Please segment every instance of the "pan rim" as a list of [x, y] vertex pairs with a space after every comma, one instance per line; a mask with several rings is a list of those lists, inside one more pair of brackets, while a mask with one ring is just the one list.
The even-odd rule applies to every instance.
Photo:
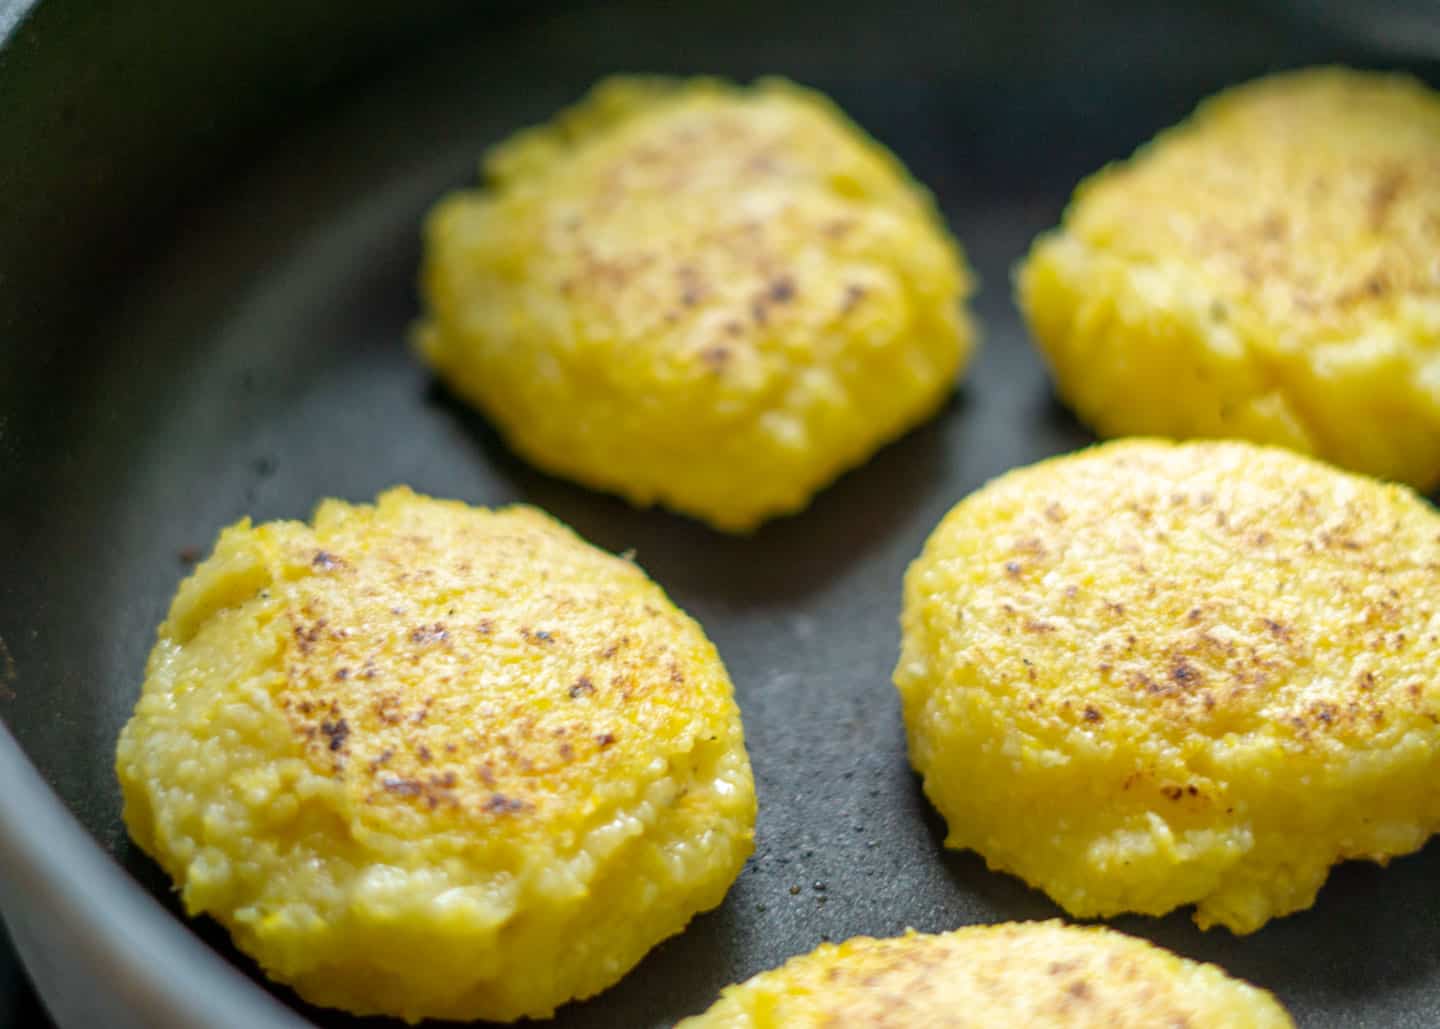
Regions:
[[[97, 845], [38, 772], [4, 723], [0, 720], [0, 815], [0, 866], [7, 871], [0, 883], [7, 922], [17, 937], [17, 948], [53, 1016], [59, 1017], [69, 1004], [60, 987], [86, 992], [88, 983], [102, 983], [125, 1003], [123, 1025], [200, 1025], [294, 1029], [310, 1025], [202, 944]], [[43, 917], [51, 953], [46, 954], [26, 929]], [[65, 981], [46, 981], [50, 966], [66, 970]]]
[[[113, 860], [85, 830], [32, 763], [0, 715], [0, 858], [0, 912], [16, 941], [16, 951], [53, 1018], [70, 1004], [61, 989], [104, 999], [104, 992], [91, 991], [89, 984], [102, 982], [127, 1004], [120, 1024], [254, 1026], [294, 1029], [310, 1025], [203, 945]], [[5, 54], [42, 0], [0, 1], [0, 54]], [[43, 919], [48, 924], [43, 941], [30, 927]], [[46, 972], [64, 969], [64, 978], [48, 978]], [[74, 1005], [85, 1011], [86, 1000]]]
[[[119, 1024], [154, 1025], [266, 1026], [283, 1029], [310, 1025], [203, 945], [113, 860], [85, 830], [33, 764], [0, 715], [0, 858], [0, 912], [16, 940], [18, 957], [34, 981], [52, 1018], [71, 1004], [85, 1011], [87, 1000], [71, 1001], [61, 994], [71, 991], [102, 1000], [108, 991], [127, 1004]], [[0, 1], [0, 56], [7, 52], [42, 0]], [[44, 936], [30, 929], [42, 921], [48, 923]], [[91, 991], [89, 984], [103, 982], [107, 991]], [[61, 970], [65, 977], [48, 978], [46, 973]]]

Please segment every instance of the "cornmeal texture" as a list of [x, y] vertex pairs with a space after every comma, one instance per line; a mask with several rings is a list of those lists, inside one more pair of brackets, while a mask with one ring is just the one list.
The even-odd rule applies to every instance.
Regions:
[[712, 80], [621, 78], [602, 83], [582, 103], [494, 148], [484, 162], [484, 187], [445, 198], [428, 217], [422, 283], [427, 313], [415, 336], [420, 354], [454, 390], [486, 413], [516, 451], [541, 468], [645, 505], [662, 504], [726, 530], [749, 531], [768, 518], [802, 509], [817, 490], [940, 407], [968, 359], [975, 334], [962, 305], [971, 283], [959, 247], [949, 238], [929, 196], [894, 158], [819, 94], [771, 79], [745, 89]]
[[1280, 449], [1237, 443], [1174, 444], [1140, 440], [1116, 442], [1009, 473], [959, 503], [940, 524], [906, 577], [901, 657], [896, 672], [913, 762], [949, 827], [948, 846], [977, 850], [992, 867], [1019, 875], [1078, 917], [1162, 913], [1193, 903], [1197, 922], [1248, 933], [1274, 917], [1311, 906], [1333, 863], [1357, 857], [1382, 862], [1420, 847], [1440, 823], [1440, 516], [1408, 489], [1354, 476]]
[[891, 940], [857, 937], [840, 944], [822, 944], [817, 950], [725, 990], [710, 1011], [680, 1023], [679, 1029], [840, 1029], [846, 1027], [889, 1029], [1032, 1027], [1115, 1029], [1184, 1026], [1193, 1029], [1288, 1029], [1293, 1023], [1271, 994], [1226, 975], [1218, 967], [1186, 960], [1149, 943], [1105, 929], [1069, 927], [1053, 921], [969, 927], [941, 935], [908, 934]]
[[1040, 237], [1018, 274], [1018, 299], [1064, 399], [1104, 436], [1233, 437], [1287, 447], [1365, 473], [1430, 489], [1440, 486], [1440, 96], [1410, 77], [1325, 68], [1278, 75], [1227, 91], [1203, 103], [1188, 121], [1160, 135], [1131, 159], [1108, 167], [1080, 184], [1058, 230]]
[[188, 912], [213, 914], [267, 973], [313, 1003], [406, 1018], [499, 1019], [549, 1015], [558, 1004], [604, 990], [696, 913], [718, 905], [752, 847], [755, 797], [738, 714], [724, 666], [699, 627], [632, 563], [596, 550], [540, 511], [521, 507], [492, 511], [421, 497], [401, 488], [383, 494], [373, 507], [324, 501], [311, 524], [242, 522], [222, 532], [213, 552], [181, 586], [149, 660], [142, 696], [119, 741], [117, 763], [129, 833], [173, 877]]

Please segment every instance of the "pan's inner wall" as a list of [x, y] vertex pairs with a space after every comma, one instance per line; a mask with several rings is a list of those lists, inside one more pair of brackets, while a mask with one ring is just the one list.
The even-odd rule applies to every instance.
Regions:
[[[698, 13], [657, 5], [474, 14], [406, 21], [367, 4], [349, 42], [324, 27], [323, 4], [302, 5], [298, 23], [208, 29], [174, 3], [142, 25], [82, 23], [81, 4], [53, 4], [36, 16], [27, 50], [6, 53], [0, 75], [23, 118], [0, 123], [0, 132], [32, 148], [0, 146], [0, 333], [0, 675], [13, 695], [0, 709], [30, 756], [94, 836], [164, 897], [164, 880], [124, 839], [111, 767], [114, 739], [133, 702], [155, 627], [191, 554], [237, 517], [304, 517], [322, 495], [362, 499], [395, 482], [481, 504], [525, 500], [545, 507], [604, 548], [635, 548], [640, 562], [713, 634], [737, 685], [761, 794], [757, 855], [724, 906], [663, 947], [611, 993], [563, 1012], [558, 1025], [661, 1025], [705, 1006], [720, 986], [831, 939], [1057, 913], [1043, 898], [964, 855], [941, 853], [942, 832], [910, 774], [889, 673], [896, 653], [900, 576], [938, 518], [959, 497], [1005, 469], [1085, 444], [1090, 437], [1056, 406], [1009, 298], [1008, 271], [1036, 232], [1054, 223], [1074, 181], [1181, 116], [1206, 92], [1275, 67], [1335, 59], [1377, 63], [1338, 40], [1269, 19], [1236, 0], [1199, 14], [1132, 4], [1028, 3], [940, 15], [918, 4], [860, 10], [741, 2]], [[469, 180], [482, 147], [578, 95], [595, 77], [612, 70], [716, 71], [744, 77], [778, 70], [827, 90], [931, 185], [980, 273], [984, 347], [967, 385], [943, 414], [825, 492], [807, 512], [738, 541], [662, 513], [643, 512], [532, 472], [505, 452], [485, 424], [441, 393], [406, 352], [421, 214], [441, 191]], [[1195, 930], [1183, 916], [1121, 925], [1270, 987], [1311, 1024], [1431, 1025], [1440, 1014], [1440, 852], [1434, 847], [1385, 871], [1360, 866], [1339, 871], [1315, 908], [1243, 939]], [[247, 60], [211, 72], [196, 53], [170, 63], [176, 86], [154, 80], [164, 60], [151, 30], [219, 54], [239, 36]], [[45, 41], [68, 32], [98, 48], [57, 95]], [[331, 64], [321, 92], [300, 59], [312, 38]], [[202, 920], [201, 933], [225, 950], [224, 936]], [[402, 68], [392, 58], [402, 42], [415, 56]], [[213, 85], [199, 103], [183, 84]], [[208, 25], [229, 8], [205, 4]], [[119, 34], [102, 54], [101, 30]]]

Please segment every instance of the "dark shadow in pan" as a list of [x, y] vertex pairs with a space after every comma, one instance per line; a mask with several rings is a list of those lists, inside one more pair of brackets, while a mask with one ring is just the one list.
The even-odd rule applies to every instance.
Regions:
[[1040, 892], [1012, 875], [990, 871], [979, 854], [944, 849], [946, 823], [923, 796], [917, 775], [914, 792], [925, 806], [924, 823], [956, 889], [993, 912], [993, 921], [1062, 917], [1069, 921], [1103, 925], [1153, 941], [1188, 958], [1216, 964], [1233, 975], [1270, 989], [1283, 1000], [1312, 991], [1318, 981], [1338, 1005], [1353, 1003], [1358, 1007], [1378, 993], [1431, 981], [1440, 967], [1440, 954], [1433, 949], [1433, 926], [1440, 923], [1440, 844], [1433, 843], [1419, 853], [1392, 862], [1388, 869], [1369, 862], [1347, 862], [1334, 869], [1312, 908], [1270, 921], [1257, 933], [1238, 937], [1222, 926], [1203, 931], [1192, 920], [1193, 907], [1186, 907], [1159, 918], [1131, 915], [1108, 919], [1072, 919]]
[[1033, 889], [1017, 876], [990, 870], [981, 856], [973, 851], [948, 848], [945, 843], [948, 832], [946, 821], [924, 794], [920, 776], [916, 773], [912, 778], [914, 797], [921, 809], [920, 816], [929, 837], [952, 885], [963, 896], [966, 909], [974, 912], [974, 922], [1024, 921], [1064, 917], [1064, 913], [1040, 891]]
[[1440, 895], [1434, 887], [1440, 880], [1440, 847], [1433, 844], [1418, 854], [1394, 861], [1388, 869], [1369, 862], [1348, 862], [1334, 868], [1311, 909], [1269, 921], [1258, 933], [1237, 937], [1224, 928], [1199, 931], [1186, 912], [1155, 921], [1130, 917], [1117, 920], [1115, 927], [1148, 937], [1187, 956], [1218, 964], [1233, 974], [1270, 988], [1282, 998], [1315, 990], [1317, 985], [1340, 1005], [1362, 1003], [1366, 998], [1433, 978], [1440, 966], [1440, 955], [1433, 948], [1433, 927], [1440, 923]]
[[884, 448], [821, 492], [803, 512], [766, 523], [751, 536], [733, 536], [712, 530], [699, 522], [658, 509], [641, 510], [616, 497], [596, 492], [537, 470], [513, 452], [488, 420], [438, 382], [432, 382], [429, 399], [445, 411], [473, 442], [492, 468], [524, 497], [566, 523], [591, 542], [615, 553], [638, 547], [637, 559], [650, 575], [679, 597], [719, 596], [732, 607], [787, 607], [818, 589], [888, 538], [894, 527], [942, 477], [948, 450], [947, 423], [963, 415], [968, 402], [962, 388], [933, 419]]
[[1091, 429], [1083, 423], [1055, 389], [1047, 377], [1043, 391], [1037, 391], [1033, 396], [1029, 421], [1040, 431], [1070, 443], [1072, 449], [1082, 448], [1101, 441]]

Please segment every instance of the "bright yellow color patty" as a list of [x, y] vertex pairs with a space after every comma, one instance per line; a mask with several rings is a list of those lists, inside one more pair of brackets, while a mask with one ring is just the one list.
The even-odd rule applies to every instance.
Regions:
[[1191, 119], [1080, 185], [1058, 231], [1040, 237], [1017, 276], [1020, 303], [1066, 401], [1103, 435], [1154, 434], [1175, 437], [1232, 437], [1285, 446], [1362, 472], [1430, 489], [1440, 484], [1440, 97], [1409, 77], [1319, 69], [1270, 77], [1226, 92], [1202, 104]]
[[959, 503], [936, 530], [906, 577], [901, 658], [896, 671], [914, 764], [949, 826], [949, 846], [978, 850], [992, 867], [1018, 874], [1077, 916], [1164, 912], [1194, 902], [1197, 921], [1248, 933], [1274, 917], [1310, 906], [1332, 863], [1357, 857], [1379, 861], [1415, 850], [1440, 827], [1440, 518], [1409, 489], [1352, 476], [1283, 450], [1240, 443], [1176, 444], [1125, 440], [1011, 472]]
[[408, 1018], [502, 1019], [547, 1015], [560, 1003], [602, 991], [695, 913], [718, 905], [751, 849], [756, 798], [726, 670], [702, 630], [632, 563], [600, 552], [534, 508], [483, 510], [395, 489], [367, 507], [326, 500], [313, 522], [241, 523], [222, 532], [213, 554], [181, 587], [151, 655], [142, 697], [119, 742], [117, 764], [130, 834], [175, 878], [188, 911], [215, 915], [268, 973], [314, 1003]]
[[1216, 966], [1186, 960], [1149, 943], [1107, 929], [1068, 927], [1053, 921], [969, 927], [941, 935], [908, 934], [896, 939], [853, 938], [839, 945], [829, 944], [724, 991], [720, 1000], [704, 1014], [681, 1022], [677, 1029], [783, 1029], [811, 1027], [891, 1027], [895, 1029], [1033, 1027], [1091, 1027], [1113, 1029], [1185, 1026], [1195, 1029], [1283, 1029], [1294, 1024], [1271, 994], [1228, 976]]
[[948, 395], [971, 350], [973, 332], [961, 302], [970, 289], [968, 272], [928, 196], [888, 151], [866, 137], [822, 96], [777, 80], [742, 89], [712, 80], [619, 79], [604, 82], [581, 104], [493, 149], [485, 161], [485, 189], [449, 196], [428, 217], [422, 289], [429, 311], [416, 336], [421, 355], [458, 391], [490, 416], [516, 450], [540, 467], [644, 504], [660, 503], [735, 532], [804, 506], [816, 490], [934, 411]]

